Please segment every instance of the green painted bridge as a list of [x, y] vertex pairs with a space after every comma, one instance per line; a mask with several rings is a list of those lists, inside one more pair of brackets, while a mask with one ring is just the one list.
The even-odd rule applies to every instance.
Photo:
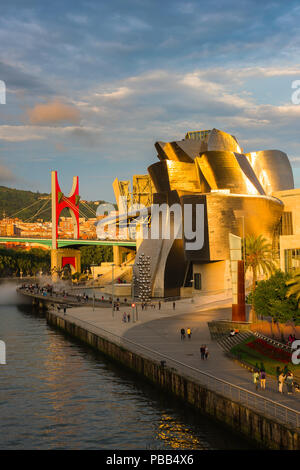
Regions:
[[[130, 240], [102, 240], [98, 239], [93, 240], [77, 239], [57, 239], [58, 248], [69, 247], [94, 246], [119, 246], [136, 247], [136, 241]], [[44, 238], [34, 238], [4, 237], [0, 237], [0, 244], [9, 242], [35, 244], [46, 246], [51, 248], [52, 244], [52, 240]]]

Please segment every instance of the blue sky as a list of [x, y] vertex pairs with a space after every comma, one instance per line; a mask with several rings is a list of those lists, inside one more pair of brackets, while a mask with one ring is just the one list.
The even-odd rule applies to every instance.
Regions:
[[81, 198], [113, 200], [112, 183], [114, 176], [127, 180], [134, 174], [145, 174], [148, 166], [156, 161], [154, 142], [158, 140], [168, 141], [182, 139], [188, 130], [219, 128], [236, 136], [246, 152], [265, 149], [279, 149], [287, 153], [293, 167], [296, 186], [300, 187], [300, 106], [291, 102], [292, 80], [300, 80], [300, 4], [296, 1], [191, 1], [122, 0], [100, 1], [11, 1], [1, 5], [0, 30], [0, 80], [5, 81], [7, 89], [6, 105], [0, 104], [0, 185], [50, 192], [50, 169], [58, 169], [61, 186], [68, 193], [73, 175], [79, 175]]

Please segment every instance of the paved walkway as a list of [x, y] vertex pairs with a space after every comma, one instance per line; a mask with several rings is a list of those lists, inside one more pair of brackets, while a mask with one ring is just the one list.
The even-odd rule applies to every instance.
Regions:
[[[237, 363], [226, 356], [217, 342], [211, 340], [207, 322], [216, 319], [229, 319], [231, 314], [230, 304], [226, 306], [223, 302], [202, 306], [194, 304], [189, 300], [176, 301], [176, 307], [174, 311], [171, 303], [162, 303], [162, 310], [155, 309], [139, 310], [139, 318], [137, 322], [123, 323], [122, 318], [124, 311], [132, 316], [131, 307], [121, 307], [119, 312], [106, 308], [97, 308], [93, 311], [91, 307], [84, 306], [67, 310], [66, 317], [80, 324], [89, 330], [109, 339], [116, 339], [113, 334], [130, 341], [128, 348], [141, 353], [146, 356], [159, 360], [166, 359], [167, 365], [174, 367], [182, 374], [196, 378], [200, 375], [197, 371], [202, 371], [265, 397], [269, 398], [296, 410], [300, 411], [300, 394], [288, 395], [278, 393], [276, 381], [272, 377], [267, 377], [267, 386], [266, 391], [256, 391], [252, 381], [252, 374]], [[207, 345], [210, 352], [208, 361], [201, 360], [199, 349], [202, 343]], [[180, 340], [180, 328], [192, 328], [192, 339]], [[170, 359], [178, 361], [182, 364], [173, 363]], [[198, 370], [191, 370], [185, 366], [190, 366]], [[140, 345], [148, 349], [140, 349], [137, 345]], [[155, 354], [155, 352], [161, 353], [164, 357]], [[58, 314], [63, 317], [63, 313]]]

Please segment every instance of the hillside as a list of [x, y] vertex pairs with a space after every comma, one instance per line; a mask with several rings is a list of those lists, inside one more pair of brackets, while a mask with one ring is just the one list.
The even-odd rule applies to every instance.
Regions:
[[[24, 221], [33, 222], [42, 219], [48, 222], [51, 218], [51, 205], [50, 194], [21, 190], [0, 186], [0, 219], [3, 218], [3, 214], [5, 213], [6, 217], [17, 217]], [[88, 201], [83, 204], [80, 201], [79, 208], [81, 216], [86, 216], [86, 218], [95, 217], [98, 202], [102, 203], [106, 201], [98, 201], [96, 205], [93, 201]], [[61, 215], [69, 216], [69, 212], [65, 209]]]

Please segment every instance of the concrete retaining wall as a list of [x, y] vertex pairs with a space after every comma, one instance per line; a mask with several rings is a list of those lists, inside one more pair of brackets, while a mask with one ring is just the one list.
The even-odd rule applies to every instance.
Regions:
[[135, 353], [123, 347], [113, 343], [79, 326], [74, 323], [51, 312], [46, 312], [48, 323], [63, 330], [72, 336], [100, 351], [110, 358], [122, 364], [158, 386], [199, 410], [226, 424], [238, 432], [255, 441], [262, 447], [273, 449], [279, 449], [300, 450], [300, 433], [287, 427], [244, 406], [220, 395], [193, 381], [189, 378], [178, 374], [176, 370], [162, 367], [159, 363]]

